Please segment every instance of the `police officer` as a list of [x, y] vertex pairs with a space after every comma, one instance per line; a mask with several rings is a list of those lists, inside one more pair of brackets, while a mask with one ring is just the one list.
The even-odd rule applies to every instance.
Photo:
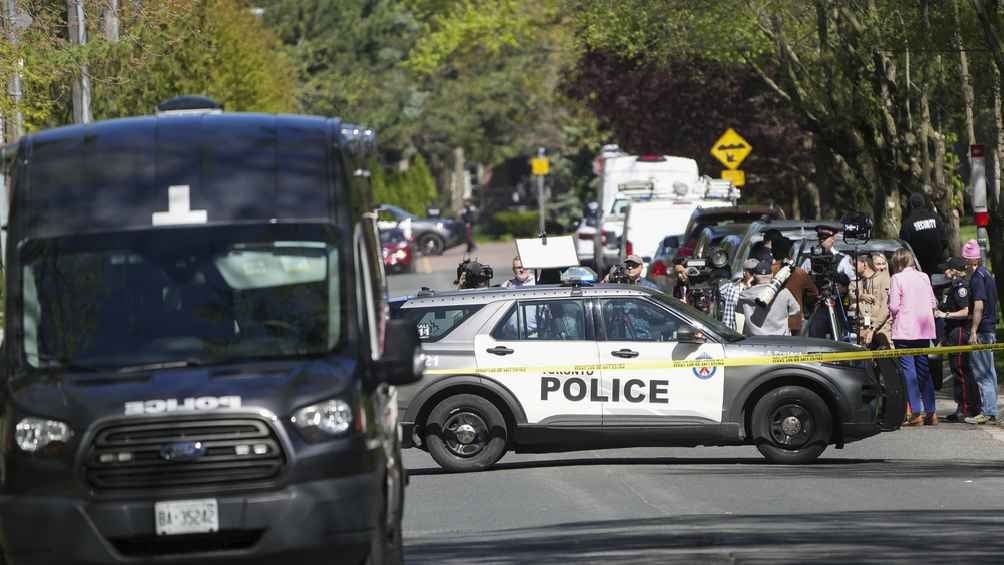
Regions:
[[[938, 309], [935, 314], [937, 318], [942, 319], [945, 325], [945, 337], [943, 343], [947, 345], [964, 345], [969, 343], [969, 285], [966, 260], [960, 258], [952, 258], [942, 265], [945, 276], [951, 280], [951, 285], [942, 296]], [[957, 407], [955, 412], [944, 419], [950, 422], [961, 422], [965, 417], [975, 416], [981, 412], [981, 399], [978, 384], [970, 371], [967, 353], [949, 354], [949, 364], [954, 377], [953, 392]]]

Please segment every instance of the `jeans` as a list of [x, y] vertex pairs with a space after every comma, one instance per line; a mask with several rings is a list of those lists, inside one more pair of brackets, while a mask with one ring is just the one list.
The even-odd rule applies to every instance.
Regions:
[[[928, 360], [926, 355], [899, 357], [900, 366], [905, 378], [910, 408], [915, 416], [923, 412], [929, 414], [935, 413], [936, 409], [934, 388], [928, 365]], [[902, 340], [896, 339], [894, 343], [897, 349], [912, 348], [930, 347], [930, 340]]]
[[[979, 386], [982, 399], [982, 413], [987, 416], [998, 416], [997, 403], [997, 376], [994, 363], [994, 352], [989, 350], [983, 351], [974, 351], [969, 353], [972, 373]], [[977, 337], [980, 344], [990, 344], [995, 343], [995, 334], [991, 332], [979, 332]]]

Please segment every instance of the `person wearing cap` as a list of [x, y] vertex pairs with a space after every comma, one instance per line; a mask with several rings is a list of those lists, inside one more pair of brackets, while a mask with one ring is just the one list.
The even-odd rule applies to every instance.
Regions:
[[[850, 256], [838, 252], [834, 246], [836, 233], [839, 233], [840, 229], [827, 225], [817, 225], [815, 230], [818, 240], [818, 244], [824, 253], [830, 253], [838, 257], [837, 273], [845, 276], [848, 281], [855, 281], [856, 275]], [[808, 272], [811, 272], [811, 261], [808, 257], [800, 267]]]
[[[997, 320], [997, 308], [998, 300], [994, 276], [990, 272], [982, 263], [982, 252], [976, 240], [969, 240], [962, 247], [962, 257], [966, 260], [969, 276], [969, 345], [992, 344], [996, 341], [995, 328]], [[969, 352], [969, 359], [972, 372], [979, 385], [982, 403], [981, 413], [973, 417], [966, 418], [964, 422], [972, 424], [985, 424], [989, 422], [996, 422], [998, 413], [997, 406], [997, 377], [992, 349]]]
[[627, 256], [624, 263], [627, 273], [631, 280], [631, 284], [635, 284], [644, 287], [660, 291], [662, 290], [657, 284], [652, 281], [642, 277], [643, 265], [643, 261], [640, 256], [633, 254]]
[[759, 260], [753, 270], [754, 285], [740, 292], [739, 304], [745, 319], [743, 327], [743, 335], [791, 335], [788, 322], [789, 317], [801, 313], [798, 303], [787, 288], [783, 288], [775, 294], [774, 299], [767, 305], [758, 300], [764, 291], [769, 288], [772, 277], [772, 261]]
[[[893, 274], [890, 285], [889, 306], [892, 322], [892, 337], [896, 349], [913, 348], [927, 348], [936, 337], [934, 312], [938, 305], [928, 276], [914, 268], [915, 260], [911, 250], [901, 248], [896, 251], [892, 259]], [[904, 424], [909, 426], [928, 425], [938, 425], [934, 388], [926, 354], [914, 355], [899, 356], [900, 367], [905, 379], [912, 417]]]
[[[938, 309], [935, 313], [936, 318], [942, 319], [945, 325], [943, 345], [952, 346], [969, 344], [969, 293], [968, 264], [966, 260], [960, 257], [954, 257], [941, 266], [945, 276], [951, 281], [951, 285], [944, 294]], [[949, 355], [949, 365], [953, 375], [953, 395], [957, 405], [955, 412], [944, 419], [950, 422], [960, 422], [967, 417], [974, 417], [982, 412], [982, 407], [979, 386], [970, 370], [969, 353], [954, 353]]]
[[944, 257], [947, 242], [942, 221], [937, 213], [927, 206], [924, 195], [916, 191], [909, 196], [909, 215], [903, 220], [899, 237], [904, 240], [911, 246], [915, 253], [923, 271], [929, 275], [940, 272], [937, 267]]
[[[813, 303], [818, 296], [818, 289], [811, 275], [804, 268], [796, 267], [791, 270], [784, 286], [789, 291], [798, 303], [800, 312], [789, 318], [789, 328], [792, 334], [798, 333], [802, 327], [805, 310], [804, 301], [808, 298]], [[785, 237], [776, 229], [777, 235], [773, 240], [771, 247], [772, 273], [776, 274], [783, 266], [785, 260], [789, 259], [794, 245], [793, 241]]]

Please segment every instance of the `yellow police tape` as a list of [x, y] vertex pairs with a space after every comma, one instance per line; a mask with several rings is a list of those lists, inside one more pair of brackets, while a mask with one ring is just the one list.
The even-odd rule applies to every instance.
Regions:
[[941, 355], [986, 350], [995, 351], [1004, 349], [1004, 343], [989, 344], [874, 350], [866, 350], [826, 353], [809, 353], [721, 358], [702, 357], [688, 359], [626, 362], [547, 365], [471, 368], [428, 368], [424, 371], [426, 375], [477, 374], [516, 374], [532, 372], [563, 373], [578, 373], [602, 370], [653, 369], [729, 367], [763, 365], [777, 365], [879, 359], [918, 355]]

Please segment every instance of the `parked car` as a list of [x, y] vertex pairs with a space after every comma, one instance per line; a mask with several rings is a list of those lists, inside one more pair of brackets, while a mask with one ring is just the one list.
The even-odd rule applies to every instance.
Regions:
[[464, 225], [458, 221], [449, 219], [423, 219], [412, 213], [399, 207], [388, 204], [381, 204], [378, 209], [378, 225], [381, 229], [398, 228], [402, 229], [415, 243], [417, 250], [424, 255], [441, 255], [448, 249], [464, 243]]
[[699, 234], [692, 250], [692, 256], [698, 258], [708, 258], [713, 251], [721, 249], [721, 245], [725, 239], [729, 241], [727, 255], [730, 261], [738, 247], [742, 237], [746, 232], [749, 226], [748, 224], [725, 224], [705, 227]]
[[682, 238], [682, 234], [665, 236], [660, 243], [648, 267], [645, 277], [658, 285], [664, 291], [668, 292], [673, 288], [669, 278], [669, 272], [672, 268], [673, 262], [680, 244]]
[[685, 237], [677, 254], [681, 257], [691, 256], [698, 236], [705, 227], [726, 224], [748, 224], [755, 221], [769, 221], [784, 220], [785, 216], [782, 208], [772, 207], [730, 206], [726, 207], [705, 207], [697, 208], [693, 213], [687, 226], [684, 231]]
[[403, 230], [396, 228], [379, 230], [384, 264], [386, 273], [412, 273], [415, 269], [415, 250], [413, 242], [407, 238]]

